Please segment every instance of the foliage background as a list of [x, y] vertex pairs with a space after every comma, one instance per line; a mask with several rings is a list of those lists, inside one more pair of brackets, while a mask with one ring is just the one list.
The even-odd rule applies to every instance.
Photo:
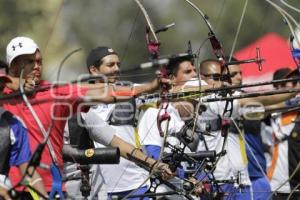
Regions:
[[[132, 0], [46, 0], [42, 1], [32, 0], [0, 0], [0, 31], [1, 35], [0, 46], [0, 58], [5, 60], [5, 48], [10, 39], [16, 36], [25, 35], [33, 38], [39, 45], [44, 57], [44, 79], [55, 81], [59, 64], [68, 53], [77, 48], [83, 49], [69, 58], [64, 64], [60, 76], [62, 80], [74, 80], [79, 74], [86, 73], [85, 58], [90, 49], [100, 45], [107, 45], [112, 47], [120, 54], [123, 72], [142, 62], [146, 62], [149, 56], [144, 42], [145, 26], [145, 20], [136, 3]], [[198, 14], [186, 3], [182, 0], [142, 0], [155, 27], [160, 27], [175, 22], [176, 26], [166, 32], [159, 34], [162, 55], [187, 51], [187, 41], [192, 41], [193, 51], [197, 50], [202, 42], [207, 38], [208, 29]], [[238, 40], [236, 50], [241, 48], [268, 32], [276, 32], [287, 38], [290, 33], [287, 26], [277, 11], [263, 0], [250, 0], [246, 12]], [[218, 37], [221, 41], [225, 50], [229, 54], [238, 25], [245, 0], [193, 0], [197, 5], [208, 15]], [[210, 45], [206, 44], [201, 50], [200, 58], [212, 57]], [[300, 14], [283, 6], [279, 1], [274, 1], [281, 5], [300, 22]], [[135, 71], [133, 81], [143, 81], [151, 76], [144, 77], [136, 75], [140, 72]], [[300, 0], [286, 0], [291, 4], [300, 9]]]

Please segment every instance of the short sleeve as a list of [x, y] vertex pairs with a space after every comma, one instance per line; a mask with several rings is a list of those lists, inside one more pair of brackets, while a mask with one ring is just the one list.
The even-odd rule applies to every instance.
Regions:
[[10, 126], [11, 136], [15, 141], [11, 148], [10, 165], [11, 166], [18, 166], [29, 161], [31, 157], [31, 153], [29, 143], [28, 136], [28, 132], [21, 123], [21, 122], [14, 118], [9, 122]]
[[82, 116], [85, 121], [85, 123], [86, 127], [89, 132], [91, 139], [106, 146], [110, 144], [115, 134], [115, 129], [114, 129], [109, 125], [92, 109], [91, 109], [86, 113], [82, 113]]

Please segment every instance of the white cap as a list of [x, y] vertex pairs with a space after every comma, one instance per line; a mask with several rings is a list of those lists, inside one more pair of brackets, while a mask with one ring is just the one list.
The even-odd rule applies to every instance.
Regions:
[[6, 48], [6, 59], [9, 66], [10, 67], [12, 61], [17, 57], [21, 55], [31, 54], [35, 53], [37, 49], [39, 49], [38, 45], [31, 39], [27, 37], [15, 37], [17, 38], [13, 38], [9, 43]]

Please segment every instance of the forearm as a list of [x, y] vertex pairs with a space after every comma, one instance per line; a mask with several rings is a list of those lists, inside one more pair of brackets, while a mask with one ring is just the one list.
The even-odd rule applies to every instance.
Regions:
[[188, 85], [184, 86], [174, 86], [171, 91], [172, 92], [189, 92], [204, 91], [215, 88], [216, 89], [222, 87], [222, 85], [218, 83], [213, 85], [209, 85], [193, 86]]
[[266, 106], [265, 105], [265, 110], [272, 110], [282, 108], [286, 106], [285, 102], [281, 102], [279, 103], [270, 105]]
[[295, 97], [296, 93], [286, 93], [284, 94], [279, 94], [267, 96], [261, 96], [252, 98], [248, 98], [242, 99], [240, 101], [241, 105], [245, 105], [252, 102], [256, 102], [260, 103], [265, 106], [267, 106], [280, 103], [288, 99]]
[[[31, 186], [32, 187], [41, 194], [45, 197], [48, 197], [48, 195], [44, 186], [42, 178], [40, 176], [36, 170], [33, 171], [33, 167], [30, 167], [28, 170], [29, 174], [31, 174], [33, 173], [32, 177], [27, 176], [26, 178]], [[25, 175], [27, 167], [27, 163], [23, 163], [25, 164], [21, 164], [19, 167], [21, 171], [22, 175]]]
[[145, 155], [143, 152], [136, 148], [132, 145], [126, 142], [120, 138], [116, 136], [115, 135], [110, 144], [114, 147], [119, 147], [122, 158], [123, 157], [127, 159], [129, 159], [129, 155], [144, 163], [148, 163], [146, 167], [148, 167], [150, 171], [155, 170], [159, 171], [163, 180], [166, 180], [170, 178], [174, 175], [167, 164], [162, 163], [155, 160]]
[[131, 97], [132, 99], [133, 93], [132, 88], [126, 87], [122, 87], [121, 93], [119, 90], [121, 88], [116, 89], [111, 85], [107, 84], [99, 83], [95, 84], [81, 84], [81, 87], [87, 88], [87, 92], [85, 93], [83, 97], [83, 101], [87, 102], [104, 103], [113, 103], [121, 101], [128, 101]]
[[4, 198], [2, 199], [6, 200], [11, 200], [11, 198], [8, 193], [8, 189], [0, 185], [0, 197], [3, 197], [1, 198], [0, 199]]
[[137, 149], [132, 145], [126, 142], [120, 138], [116, 136], [114, 136], [110, 144], [113, 147], [119, 147], [121, 156], [127, 159], [129, 159], [128, 155], [130, 155], [142, 161], [146, 161], [150, 168], [152, 166], [156, 163], [156, 160], [153, 159], [149, 157], [148, 157], [141, 151]]
[[158, 88], [159, 83], [158, 79], [154, 79], [154, 80], [148, 83], [140, 85], [134, 86], [134, 90], [137, 97], [138, 96], [144, 93], [148, 93], [153, 92]]
[[11, 199], [8, 193], [8, 190], [12, 187], [9, 179], [6, 175], [2, 174], [0, 174], [0, 197], [1, 197], [5, 200], [11, 200]]

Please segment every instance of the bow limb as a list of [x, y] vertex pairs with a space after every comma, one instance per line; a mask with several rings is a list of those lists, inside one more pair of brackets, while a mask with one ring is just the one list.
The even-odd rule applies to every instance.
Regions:
[[77, 48], [79, 49], [76, 49], [67, 54], [60, 63], [57, 74], [57, 79], [56, 77], [57, 84], [60, 80], [61, 71], [62, 69], [64, 64], [67, 60], [69, 58], [74, 54], [82, 50], [82, 48]]
[[[22, 79], [20, 78], [20, 89], [22, 96], [23, 99], [27, 107], [28, 107], [34, 118], [34, 119], [36, 122], [44, 137], [44, 142], [42, 143], [47, 143], [50, 153], [51, 156], [54, 163], [57, 164], [57, 160], [56, 156], [54, 152], [54, 148], [53, 147], [48, 139], [50, 134], [51, 129], [53, 124], [51, 123], [48, 129], [48, 131], [46, 131], [41, 121], [38, 116], [34, 110], [27, 97], [24, 90], [23, 83]], [[23, 76], [24, 70], [24, 67], [21, 72], [20, 77], [24, 77]]]
[[198, 12], [196, 13], [199, 13], [202, 19], [203, 19], [209, 30], [209, 31], [208, 35], [213, 49], [214, 53], [218, 59], [223, 62], [225, 57], [224, 54], [221, 43], [220, 42], [216, 36], [215, 32], [214, 32], [213, 28], [208, 19], [208, 16], [203, 12], [193, 3], [189, 0], [183, 0], [186, 2]]
[[[145, 18], [149, 28], [148, 29], [147, 31], [150, 31], [154, 39], [154, 41], [150, 41], [148, 37], [148, 32], [146, 36], [146, 37], [148, 49], [154, 58], [156, 58], [158, 57], [159, 49], [159, 41], [154, 30], [154, 28], [149, 16], [146, 10], [142, 4], [139, 0], [134, 0], [137, 4], [141, 10]], [[125, 199], [128, 197], [135, 191], [140, 188], [150, 179], [154, 172], [154, 170], [153, 170], [151, 171], [150, 171], [149, 175], [138, 187], [123, 198], [121, 199]], [[165, 145], [163, 144], [158, 160], [160, 162], [161, 160], [163, 150], [164, 152], [164, 147]], [[164, 134], [165, 138], [164, 139], [164, 142], [167, 135], [168, 134]], [[165, 72], [161, 70], [161, 74]], [[160, 111], [159, 113], [158, 111], [158, 116], [159, 116]], [[168, 126], [167, 124], [167, 128], [168, 130]], [[158, 129], [160, 129], [159, 126]], [[156, 118], [158, 119], [158, 117]], [[158, 125], [158, 122], [157, 123]]]
[[296, 6], [293, 6], [285, 1], [283, 0], [281, 0], [279, 1], [287, 7], [299, 13], [300, 13], [300, 9], [295, 7]]
[[139, 0], [134, 0], [138, 5], [142, 12], [145, 18], [151, 32], [154, 39], [156, 43], [159, 43], [158, 38], [154, 30], [154, 28], [149, 16], [146, 10], [142, 4]]
[[268, 3], [274, 7], [285, 20], [288, 25], [288, 26], [290, 30], [290, 31], [295, 38], [297, 43], [298, 43], [299, 47], [300, 45], [300, 38], [296, 35], [294, 30], [296, 29], [293, 26], [293, 25], [297, 27], [297, 26], [299, 27], [300, 26], [299, 23], [297, 23], [296, 19], [292, 16], [286, 11], [275, 3], [269, 0], [264, 0]]
[[[135, 0], [142, 12], [145, 18], [153, 37], [155, 41], [153, 42], [148, 40], [148, 37], [147, 40], [148, 49], [152, 55], [153, 53], [155, 57], [155, 58], [159, 56], [158, 54], [159, 52], [159, 41], [157, 36], [154, 30], [154, 28], [149, 16], [146, 10], [142, 4], [139, 0]], [[164, 108], [165, 112], [162, 117], [161, 115], [160, 117], [160, 112], [158, 113], [157, 120], [157, 124], [161, 137], [164, 134], [161, 127], [161, 122], [170, 119], [170, 117], [166, 111], [168, 106], [167, 104], [167, 100], [164, 98], [162, 98], [161, 108], [160, 111]], [[165, 66], [160, 69], [160, 76], [163, 78], [167, 78], [167, 74]], [[162, 84], [162, 90], [161, 94], [167, 94], [168, 92], [168, 85], [164, 84]]]
[[[183, 0], [187, 3], [194, 8], [204, 21], [207, 26], [209, 30], [209, 32], [208, 34], [211, 45], [215, 55], [218, 59], [220, 61], [221, 67], [221, 73], [229, 66], [225, 65], [225, 58], [224, 51], [222, 47], [222, 45], [219, 39], [217, 38], [212, 26], [209, 21], [207, 16], [206, 16], [202, 10], [189, 0]], [[229, 104], [226, 104], [223, 115], [226, 113], [224, 112], [230, 111], [230, 114], [232, 111], [232, 105], [231, 108], [228, 110], [227, 109]], [[199, 117], [198, 112], [196, 112], [196, 119]], [[228, 76], [229, 78], [228, 82], [231, 83], [231, 79], [230, 76]], [[194, 130], [196, 125], [197, 124], [194, 124]], [[229, 73], [229, 71], [227, 68], [227, 73]], [[201, 87], [201, 85], [199, 82], [199, 87]], [[200, 96], [199, 98], [199, 103], [200, 101]], [[230, 96], [232, 95], [229, 92]]]
[[229, 60], [230, 62], [233, 55], [233, 53], [235, 49], [236, 44], [240, 31], [244, 18], [246, 11], [247, 6], [248, 4], [248, 0], [245, 0], [245, 2], [242, 13], [239, 23], [236, 33], [233, 44], [231, 50], [229, 58]]
[[203, 12], [193, 3], [189, 0], [183, 0], [186, 2], [191, 6], [198, 12], [205, 22], [210, 32], [214, 33], [213, 29], [209, 21], [208, 22], [208, 18], [206, 14], [203, 13], [205, 12]]
[[[155, 41], [153, 43], [153, 47], [156, 51], [153, 52], [158, 53], [158, 46], [159, 44], [158, 39], [154, 30], [154, 28], [149, 16], [145, 8], [142, 3], [138, 0], [134, 0], [135, 2], [138, 6], [142, 12], [145, 18], [150, 31]], [[150, 172], [149, 176], [134, 190], [124, 197], [121, 199], [127, 199], [127, 197], [133, 194], [136, 190], [140, 188], [147, 183], [147, 182], [150, 178], [152, 176], [153, 172]], [[148, 46], [152, 45], [148, 43], [148, 41], [147, 41], [148, 48], [149, 52], [150, 51], [150, 47]], [[119, 182], [119, 181], [115, 184], [114, 189]], [[121, 180], [121, 177], [118, 179]], [[148, 130], [148, 133], [146, 135], [150, 132]], [[121, 176], [123, 176], [123, 173], [122, 174]], [[122, 171], [124, 172], [126, 170]], [[148, 40], [148, 37], [147, 39]]]
[[[226, 67], [227, 70], [228, 75], [229, 74], [228, 65], [225, 64], [225, 56], [223, 48], [221, 43], [214, 32], [212, 27], [208, 20], [208, 17], [194, 4], [189, 0], [183, 0], [186, 2], [196, 10], [200, 15], [206, 24], [209, 30], [208, 36], [213, 50], [215, 55], [218, 59], [221, 65], [221, 72], [222, 74]], [[224, 110], [222, 117], [223, 116], [229, 111], [229, 115], [231, 116], [233, 109], [233, 102], [231, 101], [226, 101], [226, 102]], [[224, 135], [222, 132], [222, 135], [224, 138], [222, 146], [222, 151], [221, 149], [220, 155], [213, 168], [215, 168], [217, 164], [221, 157], [225, 147], [227, 139], [227, 135], [224, 131]], [[196, 115], [193, 126], [193, 130], [192, 135], [196, 134], [195, 133], [196, 126], [197, 120], [200, 114], [197, 110]], [[226, 120], [222, 120], [222, 130], [225, 130], [228, 125], [228, 121]], [[232, 96], [232, 92], [226, 92], [226, 97], [228, 93], [231, 97]], [[228, 82], [231, 83], [231, 79], [229, 75], [228, 78], [229, 76]], [[244, 5], [247, 5], [248, 0], [246, 0], [246, 4]], [[201, 102], [200, 99], [202, 97], [199, 97], [199, 102]], [[237, 32], [236, 37], [237, 39], [238, 33], [238, 32]], [[199, 103], [199, 108], [196, 109], [199, 109], [201, 105]], [[201, 86], [200, 82], [199, 84], [199, 88]], [[240, 25], [242, 21], [243, 20], [241, 20]], [[229, 110], [228, 106], [230, 106]]]

